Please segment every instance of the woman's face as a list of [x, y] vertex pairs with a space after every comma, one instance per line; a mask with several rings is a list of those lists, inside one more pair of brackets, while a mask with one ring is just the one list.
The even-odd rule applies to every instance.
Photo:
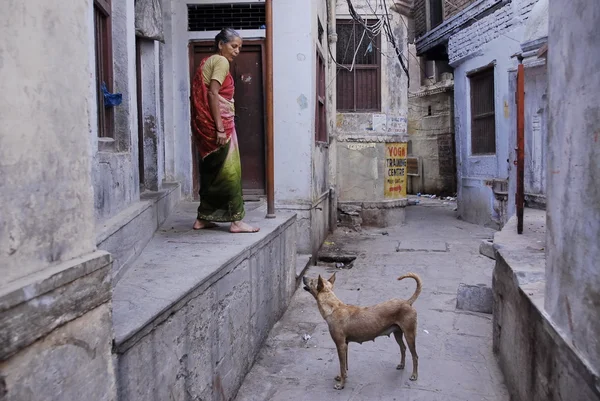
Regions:
[[242, 46], [242, 38], [236, 37], [227, 43], [220, 42], [219, 46], [220, 54], [226, 58], [231, 62], [234, 58], [238, 56]]

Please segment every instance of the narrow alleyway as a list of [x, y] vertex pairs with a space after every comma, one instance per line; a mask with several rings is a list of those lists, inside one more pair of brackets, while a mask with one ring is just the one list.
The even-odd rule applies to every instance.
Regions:
[[337, 270], [335, 293], [343, 302], [366, 306], [394, 297], [407, 298], [414, 292], [415, 284], [413, 280], [398, 282], [396, 278], [406, 272], [416, 272], [422, 277], [424, 288], [415, 306], [419, 314], [417, 345], [419, 357], [419, 380], [414, 382], [409, 381], [412, 364], [408, 350], [406, 370], [395, 370], [401, 356], [394, 338], [381, 337], [372, 342], [360, 344], [350, 343], [348, 356], [349, 370], [345, 390], [333, 390], [334, 378], [339, 372], [337, 355], [326, 324], [319, 314], [315, 300], [300, 287], [284, 317], [274, 328], [237, 396], [237, 401], [290, 400], [321, 400], [492, 401], [509, 400], [502, 375], [492, 352], [492, 328], [491, 315], [455, 310], [456, 292], [460, 283], [490, 285], [494, 261], [480, 255], [478, 250], [481, 239], [492, 237], [492, 230], [457, 220], [452, 206], [439, 201], [408, 207], [406, 225], [357, 233], [340, 230], [330, 237], [325, 245], [331, 251], [358, 256], [351, 269], [319, 266], [310, 268], [305, 275], [313, 277], [320, 273], [328, 277]]

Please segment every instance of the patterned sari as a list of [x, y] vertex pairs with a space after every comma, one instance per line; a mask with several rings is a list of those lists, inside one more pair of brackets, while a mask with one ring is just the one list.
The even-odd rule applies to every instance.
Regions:
[[203, 81], [202, 70], [208, 58], [202, 61], [195, 74], [192, 86], [193, 113], [192, 120], [192, 129], [201, 158], [200, 167], [200, 203], [197, 219], [218, 222], [230, 222], [243, 220], [245, 213], [242, 195], [240, 157], [234, 119], [234, 84], [233, 77], [228, 73], [219, 91], [219, 107], [228, 143], [219, 146], [216, 141], [217, 137], [214, 119], [211, 114], [208, 99], [208, 87]]

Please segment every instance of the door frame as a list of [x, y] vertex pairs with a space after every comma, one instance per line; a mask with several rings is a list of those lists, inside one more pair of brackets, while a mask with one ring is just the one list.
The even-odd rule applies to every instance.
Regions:
[[[192, 85], [195, 72], [194, 67], [194, 55], [196, 46], [214, 46], [214, 40], [206, 39], [194, 39], [188, 41], [188, 64], [190, 89], [189, 94], [188, 101], [190, 109], [190, 130], [191, 142], [192, 164], [192, 188], [194, 200], [199, 200], [199, 191], [200, 187], [199, 172], [199, 161], [192, 129], [193, 108], [192, 105]], [[265, 139], [265, 150], [264, 154], [265, 164], [265, 190], [243, 190], [244, 200], [255, 200], [260, 197], [266, 195], [267, 171], [266, 134], [267, 121], [266, 104], [266, 52], [266, 38], [257, 38], [255, 39], [244, 39], [244, 44], [260, 47], [261, 73], [262, 71], [262, 85], [263, 117], [263, 135]]]

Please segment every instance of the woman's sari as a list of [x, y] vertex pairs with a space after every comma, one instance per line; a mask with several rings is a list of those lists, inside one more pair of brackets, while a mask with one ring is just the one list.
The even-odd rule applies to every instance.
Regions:
[[211, 114], [208, 99], [208, 87], [203, 80], [202, 71], [208, 58], [203, 60], [194, 77], [192, 87], [193, 114], [192, 119], [192, 126], [198, 150], [201, 156], [200, 169], [200, 204], [197, 218], [202, 220], [220, 222], [230, 222], [243, 220], [245, 214], [241, 183], [241, 167], [239, 151], [234, 119], [234, 84], [232, 76], [228, 73], [219, 91], [219, 107], [227, 140], [226, 145], [218, 145], [216, 141], [217, 137], [214, 119]]

